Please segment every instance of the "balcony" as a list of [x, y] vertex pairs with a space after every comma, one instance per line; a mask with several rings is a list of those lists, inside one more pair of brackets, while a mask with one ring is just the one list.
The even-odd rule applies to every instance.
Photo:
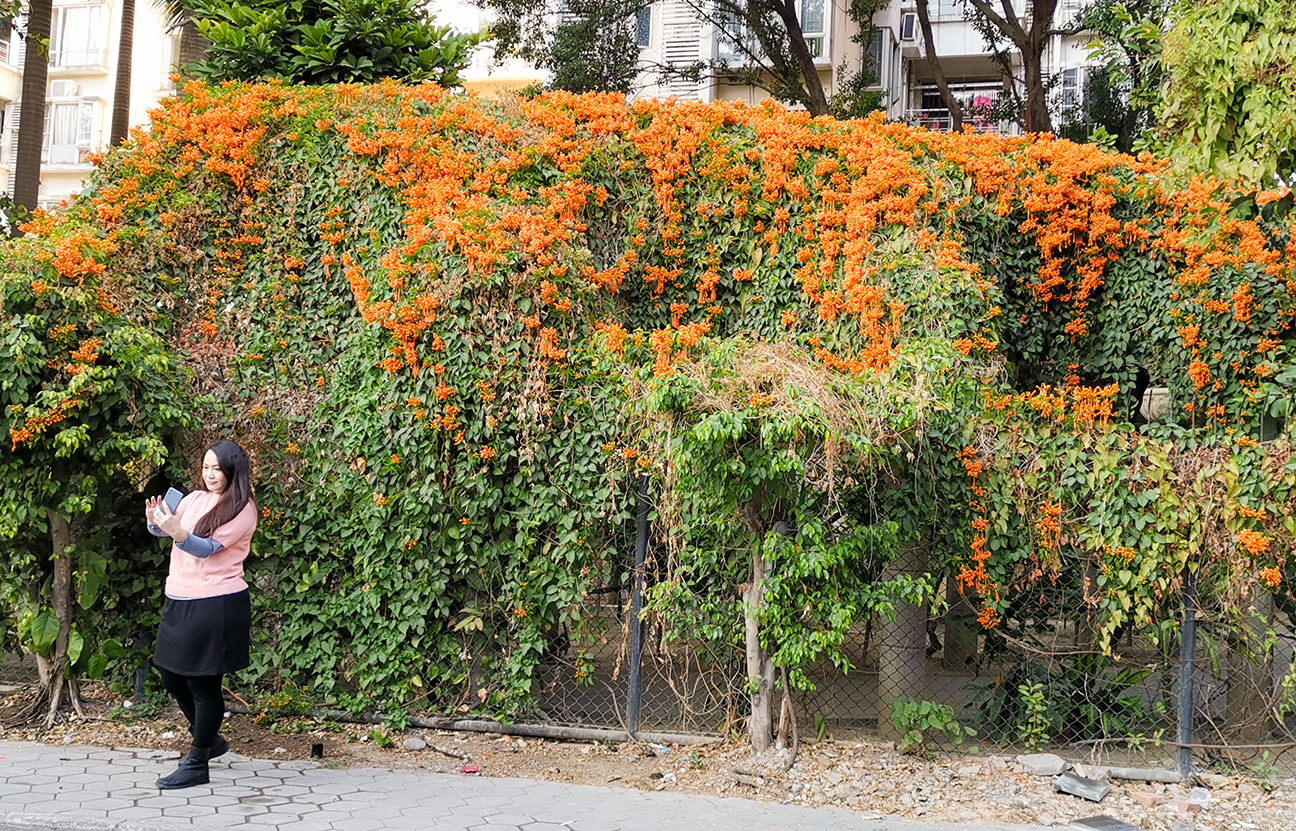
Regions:
[[[963, 124], [976, 132], [1010, 134], [1015, 132], [1014, 122], [1007, 120], [995, 120], [995, 105], [1002, 90], [1001, 81], [977, 79], [950, 84], [950, 91], [961, 106], [963, 113]], [[951, 131], [953, 124], [952, 117], [935, 84], [924, 84], [910, 91], [910, 106], [904, 111], [903, 119], [911, 125], [938, 131]]]
[[[948, 109], [941, 107], [939, 108], [923, 108], [906, 110], [903, 115], [903, 120], [910, 125], [937, 131], [948, 132], [952, 130], [953, 119]], [[1008, 134], [1012, 133], [1012, 121], [991, 121], [983, 115], [974, 114], [965, 111], [963, 121], [964, 127], [971, 127], [974, 132]]]
[[108, 49], [70, 49], [51, 52], [48, 73], [50, 77], [63, 77], [77, 75], [106, 75], [109, 71]]

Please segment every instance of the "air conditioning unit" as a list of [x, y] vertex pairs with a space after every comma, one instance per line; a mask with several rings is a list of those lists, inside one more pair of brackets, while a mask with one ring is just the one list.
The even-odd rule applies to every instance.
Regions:
[[79, 91], [77, 82], [69, 80], [55, 80], [50, 83], [50, 98], [73, 98], [77, 96]]
[[918, 25], [917, 16], [915, 11], [906, 11], [902, 13], [900, 28], [900, 42], [911, 42], [916, 40]]

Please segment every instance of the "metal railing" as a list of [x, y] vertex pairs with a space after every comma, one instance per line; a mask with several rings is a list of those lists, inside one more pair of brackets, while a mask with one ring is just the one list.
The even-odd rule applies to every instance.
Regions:
[[[905, 122], [911, 125], [928, 129], [947, 132], [952, 130], [953, 119], [947, 108], [915, 108], [906, 110], [903, 115]], [[963, 124], [976, 132], [1010, 134], [1014, 129], [1011, 121], [993, 121], [983, 114], [977, 112], [977, 108], [968, 108], [964, 113]]]

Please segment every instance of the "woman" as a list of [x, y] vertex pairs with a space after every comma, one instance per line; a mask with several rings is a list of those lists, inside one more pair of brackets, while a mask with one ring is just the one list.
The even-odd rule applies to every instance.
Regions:
[[228, 743], [218, 735], [224, 713], [223, 674], [248, 667], [251, 615], [248, 585], [243, 578], [243, 567], [257, 523], [257, 508], [251, 497], [248, 455], [232, 441], [217, 441], [204, 454], [199, 488], [182, 498], [173, 514], [161, 496], [147, 499], [145, 514], [152, 534], [174, 539], [153, 664], [159, 668], [163, 683], [189, 721], [192, 745], [176, 772], [157, 781], [159, 789], [176, 789], [209, 783], [208, 761], [228, 751]]

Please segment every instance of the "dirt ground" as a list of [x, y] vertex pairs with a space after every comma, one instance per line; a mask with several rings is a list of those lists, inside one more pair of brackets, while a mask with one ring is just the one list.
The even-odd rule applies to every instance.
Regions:
[[[1079, 818], [1106, 814], [1150, 831], [1221, 831], [1228, 830], [1289, 831], [1296, 808], [1296, 778], [1281, 779], [1273, 770], [1211, 775], [1195, 784], [1169, 785], [1117, 781], [1101, 804], [1056, 792], [1052, 777], [1029, 775], [1017, 760], [990, 747], [958, 758], [922, 759], [898, 754], [890, 744], [826, 739], [802, 743], [795, 763], [785, 771], [786, 753], [755, 763], [744, 745], [722, 742], [694, 746], [562, 741], [419, 729], [389, 732], [380, 727], [289, 718], [272, 722], [236, 713], [227, 718], [223, 732], [235, 753], [263, 759], [306, 760], [318, 745], [320, 765], [409, 769], [450, 774], [514, 777], [643, 790], [669, 790], [854, 809], [867, 817], [894, 815], [931, 821], [1033, 823], [1064, 826]], [[86, 688], [87, 717], [72, 716], [50, 729], [39, 727], [0, 728], [0, 739], [58, 744], [184, 750], [189, 743], [182, 715], [175, 709], [130, 706], [100, 686]], [[1163, 803], [1189, 794], [1192, 785], [1208, 785], [1211, 806], [1198, 814]], [[10, 688], [0, 702], [0, 725], [30, 701], [30, 688]], [[1073, 772], [1101, 779], [1104, 770], [1077, 764]]]

